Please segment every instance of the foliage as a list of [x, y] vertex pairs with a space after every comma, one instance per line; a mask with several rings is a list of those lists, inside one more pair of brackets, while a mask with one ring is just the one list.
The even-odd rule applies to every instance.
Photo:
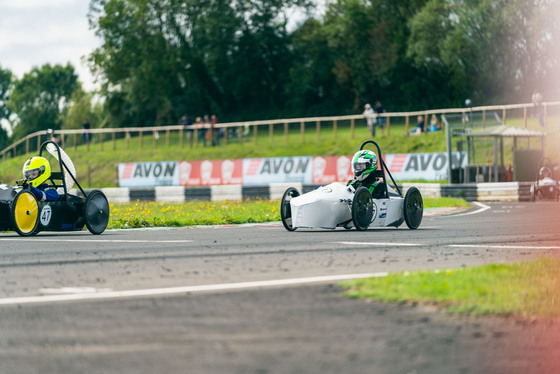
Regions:
[[361, 279], [342, 283], [342, 286], [349, 290], [345, 293], [351, 297], [373, 299], [389, 302], [400, 302], [436, 304], [451, 312], [478, 315], [494, 314], [515, 316], [521, 318], [534, 318], [559, 319], [560, 310], [557, 306], [557, 301], [560, 296], [559, 286], [560, 280], [560, 261], [556, 259], [543, 258], [536, 261], [513, 264], [494, 264], [477, 267], [436, 271], [401, 272], [384, 277]]
[[84, 121], [86, 119], [91, 123], [93, 127], [102, 127], [103, 108], [101, 103], [94, 103], [94, 94], [92, 93], [85, 92], [81, 89], [77, 89], [70, 98], [70, 103], [62, 116], [62, 129], [77, 129], [81, 128]]
[[3, 69], [0, 65], [0, 119], [9, 119], [10, 111], [7, 105], [9, 98], [9, 94], [12, 87], [12, 72], [7, 69]]
[[21, 80], [17, 80], [9, 98], [8, 106], [17, 116], [17, 122], [13, 125], [13, 139], [16, 140], [34, 131], [51, 129], [56, 130], [61, 128], [62, 124], [61, 115], [67, 106], [72, 93], [79, 87], [78, 78], [71, 63], [65, 66], [45, 64], [41, 67], [34, 67], [30, 72], [25, 74]]

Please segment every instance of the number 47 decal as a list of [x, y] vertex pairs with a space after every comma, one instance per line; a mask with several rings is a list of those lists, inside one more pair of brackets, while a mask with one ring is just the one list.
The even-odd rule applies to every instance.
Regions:
[[49, 205], [45, 205], [42, 210], [41, 213], [40, 217], [40, 221], [43, 226], [47, 226], [49, 224], [52, 214], [52, 210], [50, 206]]

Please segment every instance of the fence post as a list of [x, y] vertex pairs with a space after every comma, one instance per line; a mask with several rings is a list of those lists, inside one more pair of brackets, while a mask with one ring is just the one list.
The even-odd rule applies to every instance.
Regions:
[[320, 121], [316, 121], [316, 128], [317, 136], [317, 140], [320, 140], [321, 130], [321, 125]]
[[482, 117], [483, 115], [482, 122], [484, 125], [486, 122], [486, 110], [483, 109], [482, 112]]
[[29, 152], [29, 139], [27, 136], [26, 141], [26, 154], [30, 153]]
[[387, 116], [386, 118], [387, 132], [388, 137], [390, 134], [390, 125], [391, 117]]
[[409, 115], [406, 115], [405, 120], [405, 131], [407, 136], [410, 135], [409, 128]]
[[114, 131], [112, 131], [112, 136], [113, 150], [116, 150], [116, 132]]
[[[37, 153], [39, 152], [41, 143], [41, 136], [39, 133], [37, 136]], [[16, 147], [14, 147], [14, 158], [16, 155]]]
[[334, 120], [333, 123], [333, 135], [334, 139], [337, 139], [337, 120]]
[[548, 124], [547, 115], [547, 107], [546, 103], [543, 103], [543, 112], [544, 122], [544, 126], [546, 129]]
[[286, 121], [284, 124], [284, 131], [285, 143], [287, 144], [289, 140], [288, 139], [288, 124]]
[[169, 147], [170, 145], [170, 131], [168, 128], [166, 131], [166, 147]]
[[351, 129], [351, 139], [354, 139], [355, 124], [355, 120], [353, 117], [351, 120], [351, 125], [350, 123]]
[[242, 145], [243, 143], [243, 139], [244, 133], [243, 135], [244, 129], [242, 125], [239, 125], [238, 128], [238, 134], [239, 144]]
[[142, 149], [143, 149], [143, 132], [141, 129], [139, 132], [139, 148]]
[[505, 124], [506, 124], [506, 108], [503, 108], [502, 123]]
[[256, 125], [253, 125], [253, 130], [254, 132], [253, 137], [255, 145], [258, 143], [258, 125], [254, 124]]
[[270, 123], [269, 126], [269, 140], [272, 144], [273, 140], [273, 134], [274, 132], [273, 125], [274, 127], [273, 123]]
[[129, 148], [129, 142], [130, 134], [128, 130], [126, 130], [125, 133], [125, 146], [128, 151]]
[[300, 122], [300, 126], [301, 142], [303, 143], [305, 140], [305, 125], [304, 121], [302, 121]]
[[159, 132], [156, 130], [154, 130], [153, 133], [153, 148], [156, 149], [157, 147], [157, 139], [159, 136]]
[[74, 140], [74, 150], [77, 150], [77, 135], [78, 134], [74, 133], [73, 142]]
[[524, 106], [523, 111], [524, 127], [527, 128], [527, 107], [525, 107]]

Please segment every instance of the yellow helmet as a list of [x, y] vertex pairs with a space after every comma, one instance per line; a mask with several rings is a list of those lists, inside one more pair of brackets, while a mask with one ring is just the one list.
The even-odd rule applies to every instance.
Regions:
[[42, 157], [33, 157], [28, 160], [25, 163], [22, 170], [24, 178], [34, 187], [38, 187], [46, 181], [51, 175], [51, 169], [48, 160]]

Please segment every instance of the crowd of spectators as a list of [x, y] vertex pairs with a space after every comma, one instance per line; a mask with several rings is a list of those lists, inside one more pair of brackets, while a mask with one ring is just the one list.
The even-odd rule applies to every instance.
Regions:
[[224, 129], [214, 126], [218, 123], [218, 119], [215, 114], [196, 117], [194, 121], [186, 114], [182, 118], [182, 124], [186, 132], [189, 144], [192, 148], [195, 130], [196, 128], [198, 136], [197, 141], [202, 143], [204, 147], [211, 146], [216, 146], [220, 145], [220, 142], [224, 135]]

